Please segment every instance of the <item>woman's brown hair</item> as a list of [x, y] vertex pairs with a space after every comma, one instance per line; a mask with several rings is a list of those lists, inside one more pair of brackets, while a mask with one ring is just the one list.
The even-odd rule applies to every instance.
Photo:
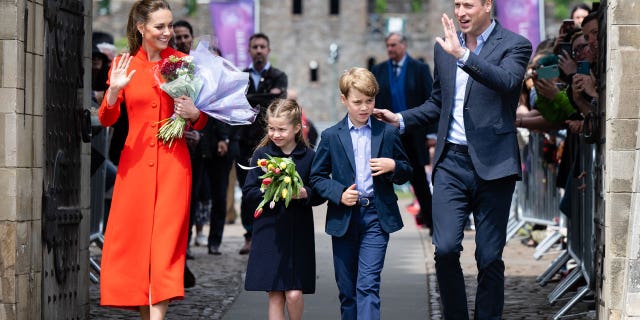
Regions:
[[137, 28], [137, 24], [145, 24], [148, 20], [151, 13], [161, 9], [171, 10], [169, 4], [164, 0], [140, 0], [134, 3], [130, 11], [127, 26], [127, 30], [126, 32], [129, 49], [129, 53], [134, 56], [140, 48], [142, 43], [142, 36]]
[[[308, 147], [310, 146], [302, 134], [302, 111], [296, 100], [286, 99], [276, 99], [268, 106], [265, 116], [265, 118], [267, 125], [270, 118], [283, 117], [289, 120], [290, 124], [294, 126], [300, 125], [300, 129], [296, 135], [296, 143], [304, 143]], [[265, 135], [256, 148], [256, 149], [267, 145], [270, 140], [267, 133]]]

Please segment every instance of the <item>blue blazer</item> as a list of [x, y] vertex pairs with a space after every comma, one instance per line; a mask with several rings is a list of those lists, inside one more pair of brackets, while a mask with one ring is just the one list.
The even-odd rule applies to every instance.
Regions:
[[[532, 45], [527, 39], [504, 28], [497, 23], [479, 55], [471, 53], [463, 69], [469, 76], [466, 91], [463, 113], [467, 141], [473, 165], [480, 178], [487, 180], [492, 180], [510, 176], [521, 178], [520, 156], [516, 137], [515, 114], [527, 64], [532, 52]], [[435, 151], [435, 171], [442, 156], [452, 117], [452, 110], [454, 101], [457, 64], [457, 60], [443, 50], [437, 43], [434, 49], [434, 83], [431, 97], [420, 106], [401, 113], [408, 131], [413, 127], [421, 126], [438, 121], [438, 138]]]
[[[347, 119], [346, 117], [338, 123], [322, 132], [320, 141], [312, 164], [310, 178], [312, 187], [319, 195], [328, 200], [325, 232], [333, 236], [343, 236], [347, 231], [353, 210], [358, 210], [359, 206], [345, 206], [340, 202], [342, 194], [348, 187], [355, 183], [356, 170], [353, 149]], [[402, 184], [407, 182], [413, 173], [400, 140], [398, 129], [371, 117], [371, 158], [384, 157], [394, 159], [396, 163], [394, 172], [373, 177], [374, 193], [374, 202], [382, 229], [389, 233], [399, 230], [404, 226], [397, 203], [398, 200], [393, 188], [393, 183]]]

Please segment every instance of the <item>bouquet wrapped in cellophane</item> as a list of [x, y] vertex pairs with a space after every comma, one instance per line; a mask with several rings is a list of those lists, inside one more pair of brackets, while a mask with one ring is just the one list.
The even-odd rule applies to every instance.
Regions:
[[262, 213], [264, 205], [269, 201], [269, 206], [272, 210], [278, 201], [283, 200], [287, 208], [292, 198], [297, 196], [299, 191], [303, 186], [303, 182], [300, 176], [296, 170], [296, 166], [292, 159], [288, 158], [274, 157], [267, 155], [268, 159], [259, 159], [257, 164], [265, 173], [258, 178], [263, 180], [259, 190], [263, 193], [263, 199], [254, 212], [254, 218], [258, 218]]
[[[184, 95], [190, 97], [199, 110], [221, 121], [231, 125], [246, 125], [254, 121], [258, 111], [250, 105], [246, 98], [246, 92], [248, 88], [249, 78], [248, 74], [239, 70], [228, 61], [221, 57], [214, 55], [209, 49], [209, 42], [201, 40], [195, 50], [191, 51], [189, 56], [179, 57], [171, 56], [163, 61], [159, 69], [161, 89], [174, 98]], [[186, 121], [174, 113], [170, 118], [162, 120], [163, 124], [159, 130], [158, 137], [164, 143], [171, 145], [174, 138], [182, 138]]]
[[[192, 56], [179, 57], [171, 55], [161, 63], [159, 73], [165, 82], [160, 82], [160, 88], [174, 99], [183, 95], [189, 97], [194, 101], [198, 96], [203, 85], [202, 79], [195, 76], [195, 67]], [[159, 130], [158, 136], [165, 144], [168, 143], [170, 147], [174, 138], [182, 138], [186, 120], [174, 113], [170, 118], [161, 121], [162, 125]]]

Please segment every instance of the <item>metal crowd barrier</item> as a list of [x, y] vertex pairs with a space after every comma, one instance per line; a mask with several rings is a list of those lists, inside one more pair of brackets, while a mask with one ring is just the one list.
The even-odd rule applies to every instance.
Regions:
[[[556, 185], [557, 165], [546, 163], [543, 157], [544, 134], [530, 132], [525, 129], [518, 129], [518, 136], [520, 143], [521, 160], [523, 164], [523, 179], [516, 184], [516, 190], [512, 204], [512, 210], [507, 232], [507, 240], [514, 236], [518, 230], [528, 223], [549, 226], [558, 225], [560, 213], [559, 209], [559, 195]], [[555, 232], [540, 243], [544, 252], [560, 239], [561, 235]]]
[[571, 207], [567, 233], [568, 237], [567, 241], [568, 253], [575, 261], [577, 265], [556, 287], [548, 296], [549, 303], [554, 304], [583, 278], [585, 285], [578, 288], [576, 292], [562, 308], [553, 316], [554, 320], [561, 319], [574, 306], [585, 298], [588, 294], [593, 292], [595, 275], [595, 236], [594, 232], [595, 228], [594, 222], [595, 208], [595, 168], [594, 164], [595, 158], [595, 145], [587, 144], [581, 138], [577, 173], [584, 173], [584, 177], [578, 181], [584, 183], [578, 192], [571, 192], [573, 205]]
[[[565, 219], [560, 210], [560, 194], [556, 186], [557, 166], [545, 162], [543, 155], [544, 134], [530, 132], [519, 128], [518, 135], [523, 166], [523, 180], [516, 185], [507, 235], [507, 240], [514, 236], [517, 231], [527, 223], [545, 225], [555, 229], [537, 246], [534, 258], [538, 259], [550, 248], [561, 239], [566, 238], [567, 249], [561, 252], [544, 273], [537, 278], [539, 285], [544, 286], [573, 258], [577, 266], [565, 277], [557, 285], [547, 298], [551, 305], [558, 303], [565, 294], [577, 286], [580, 280], [584, 280], [585, 285], [579, 287], [574, 295], [568, 298], [563, 298], [562, 301], [568, 300], [552, 318], [554, 320], [577, 315], [564, 315], [589, 294], [593, 292], [595, 275], [594, 259], [596, 246], [594, 233], [595, 197], [595, 146], [584, 142], [580, 137], [578, 159], [572, 172], [584, 173], [582, 179], [575, 179], [574, 173], [569, 176], [575, 183], [566, 191], [571, 203], [569, 213]], [[560, 229], [566, 226], [566, 236], [562, 234]], [[564, 152], [568, 152], [566, 145]]]
[[[100, 162], [91, 176], [90, 182], [91, 186], [91, 195], [90, 228], [89, 232], [90, 236], [90, 244], [96, 244], [101, 250], [104, 240], [102, 232], [103, 226], [103, 219], [105, 208], [105, 183], [107, 174], [109, 137], [108, 131], [100, 126], [97, 119], [92, 119], [92, 125], [95, 133], [92, 136], [91, 143], [92, 161]], [[99, 283], [100, 265], [90, 256], [90, 260], [89, 279], [95, 284]], [[95, 162], [92, 167], [97, 165]]]

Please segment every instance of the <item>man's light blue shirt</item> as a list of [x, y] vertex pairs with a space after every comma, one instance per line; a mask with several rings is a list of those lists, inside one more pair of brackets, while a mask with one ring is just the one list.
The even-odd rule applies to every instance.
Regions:
[[270, 62], [267, 62], [264, 68], [260, 71], [257, 71], [254, 67], [252, 62], [249, 67], [250, 71], [250, 75], [254, 85], [254, 88], [257, 90], [258, 87], [263, 73], [270, 69]]
[[[463, 112], [466, 89], [469, 76], [461, 67], [465, 65], [470, 55], [470, 50], [467, 48], [465, 38], [463, 32], [458, 35], [461, 45], [466, 51], [462, 58], [457, 61], [457, 65], [461, 68], [457, 68], [456, 73], [456, 78], [455, 93], [452, 112], [452, 120], [446, 140], [450, 142], [463, 145], [467, 145], [466, 135], [464, 127], [464, 121]], [[489, 26], [477, 39], [477, 45], [473, 53], [477, 55], [480, 53], [485, 44], [496, 25], [495, 19], [491, 23]], [[400, 122], [400, 131], [404, 133], [404, 121], [401, 114], [398, 114]]]
[[[465, 132], [463, 111], [467, 85], [469, 76], [462, 68], [467, 61], [471, 51], [467, 48], [464, 34], [460, 33], [459, 38], [462, 47], [466, 49], [465, 55], [457, 61], [459, 67], [456, 71], [456, 77], [455, 94], [453, 104], [451, 125], [449, 126], [449, 130], [447, 140], [449, 142], [462, 145], [467, 145], [466, 132]], [[477, 39], [477, 45], [473, 52], [474, 54], [478, 55], [484, 46], [489, 36], [495, 27], [495, 20], [490, 25]]]
[[396, 76], [396, 77], [400, 75], [402, 68], [406, 61], [407, 56], [406, 52], [405, 54], [401, 60], [396, 63], [398, 69], [394, 70], [395, 72], [394, 76]]
[[372, 174], [370, 165], [371, 153], [371, 119], [369, 118], [366, 124], [357, 129], [348, 116], [347, 117], [349, 132], [351, 137], [355, 163], [356, 167], [356, 188], [361, 196], [372, 196], [374, 192]]

